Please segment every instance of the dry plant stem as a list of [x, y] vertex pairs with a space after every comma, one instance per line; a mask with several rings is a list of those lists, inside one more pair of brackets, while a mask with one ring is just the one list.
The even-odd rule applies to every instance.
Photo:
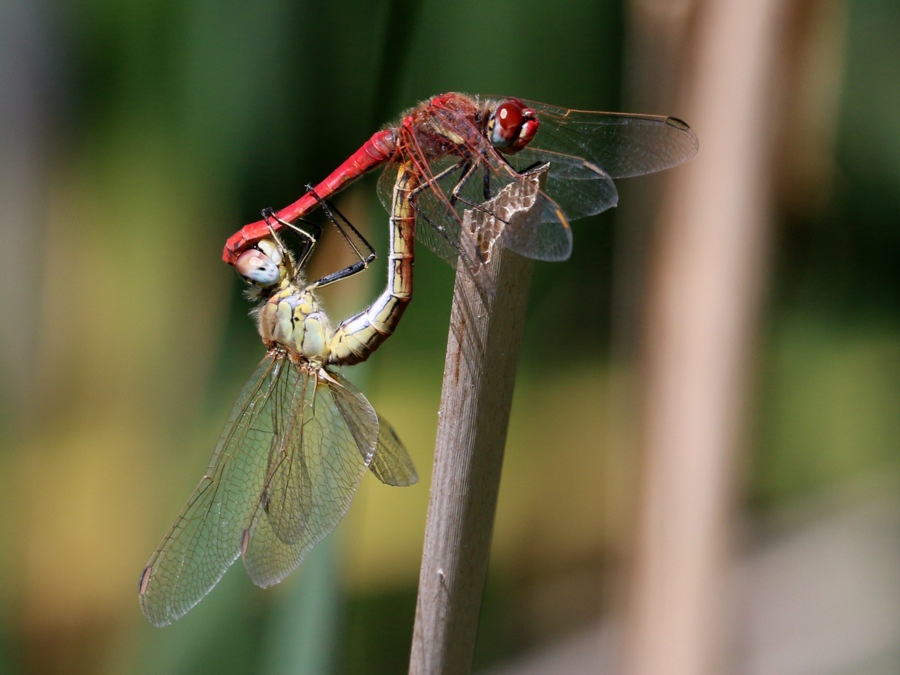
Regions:
[[[470, 672], [488, 560], [508, 422], [533, 261], [497, 247], [489, 264], [478, 273], [486, 273], [496, 293], [482, 300], [471, 275], [458, 270], [452, 308], [439, 423], [411, 655], [410, 674], [453, 674]], [[510, 199], [506, 211], [515, 213], [511, 219], [540, 217], [538, 210], [514, 196], [504, 195]]]
[[760, 0], [753, 2], [700, 3], [693, 19], [691, 79], [681, 111], [700, 135], [701, 151], [693, 161], [673, 173], [663, 208], [646, 303], [642, 362], [641, 468], [634, 568], [632, 572], [623, 672], [629, 675], [707, 675], [744, 670], [736, 661], [730, 623], [732, 617], [730, 563], [737, 528], [735, 505], [753, 359], [754, 339], [769, 247], [773, 127], [777, 120], [779, 75], [788, 69], [784, 44], [788, 3]]

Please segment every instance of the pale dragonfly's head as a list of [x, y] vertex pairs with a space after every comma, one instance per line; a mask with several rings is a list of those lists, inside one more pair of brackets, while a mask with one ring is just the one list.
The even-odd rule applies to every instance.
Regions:
[[280, 288], [286, 283], [297, 283], [297, 276], [299, 272], [290, 253], [275, 238], [264, 238], [239, 256], [234, 265], [238, 273], [249, 285], [248, 294], [253, 297], [265, 297]]

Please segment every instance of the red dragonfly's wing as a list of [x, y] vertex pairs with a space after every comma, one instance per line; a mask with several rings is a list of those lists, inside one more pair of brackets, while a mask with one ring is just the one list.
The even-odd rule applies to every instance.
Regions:
[[698, 139], [686, 123], [671, 117], [572, 110], [525, 100], [526, 105], [535, 109], [541, 123], [533, 143], [514, 156], [513, 161], [518, 168], [549, 163], [546, 191], [563, 209], [570, 220], [596, 214], [616, 205], [617, 195], [609, 179], [638, 176], [674, 167], [691, 159], [698, 152]]

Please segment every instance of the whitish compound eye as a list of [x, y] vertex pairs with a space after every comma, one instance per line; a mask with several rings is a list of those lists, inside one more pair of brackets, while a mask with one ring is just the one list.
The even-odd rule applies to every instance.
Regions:
[[[279, 281], [281, 275], [278, 263], [266, 252], [272, 252], [277, 253], [277, 248], [271, 248], [267, 246], [256, 248], [249, 249], [240, 255], [235, 263], [236, 270], [245, 280], [254, 285], [264, 287], [272, 286]], [[280, 253], [276, 256], [280, 262]], [[261, 244], [270, 242], [264, 240]], [[266, 249], [264, 253], [260, 248]]]

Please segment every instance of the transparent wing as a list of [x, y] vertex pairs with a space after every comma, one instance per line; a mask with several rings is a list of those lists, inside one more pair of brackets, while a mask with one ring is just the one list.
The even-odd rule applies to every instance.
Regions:
[[514, 156], [513, 163], [520, 168], [547, 163], [551, 164], [545, 190], [561, 205], [570, 220], [596, 214], [616, 204], [616, 193], [610, 179], [638, 176], [671, 168], [691, 159], [698, 151], [698, 140], [692, 130], [682, 121], [671, 117], [572, 110], [525, 100], [526, 105], [536, 109], [541, 124], [533, 143]]
[[[611, 178], [597, 165], [578, 157], [530, 147], [521, 151], [511, 160], [518, 166], [524, 168], [546, 165], [550, 166], [544, 190], [552, 194], [569, 220], [573, 220], [602, 212], [617, 205], [618, 199], [618, 192]], [[543, 213], [542, 218], [548, 217]]]
[[278, 583], [299, 565], [306, 553], [333, 530], [348, 509], [367, 466], [371, 464], [379, 442], [379, 418], [363, 395], [338, 374], [324, 369], [317, 372], [293, 367], [290, 378], [294, 404], [292, 422], [271, 462], [262, 497], [250, 519], [243, 539], [243, 556], [246, 569], [255, 584], [265, 587]]
[[242, 532], [259, 499], [267, 472], [272, 448], [277, 442], [282, 421], [285, 417], [284, 376], [293, 369], [286, 360], [269, 352], [246, 383], [230, 414], [206, 472], [183, 510], [151, 558], [141, 577], [140, 600], [143, 611], [150, 622], [158, 626], [166, 625], [181, 617], [202, 599], [216, 584], [240, 553]]
[[418, 477], [414, 465], [405, 448], [392, 427], [392, 426], [378, 414], [379, 431], [376, 451], [369, 466], [370, 471], [383, 483], [394, 486], [407, 486], [417, 483]]

